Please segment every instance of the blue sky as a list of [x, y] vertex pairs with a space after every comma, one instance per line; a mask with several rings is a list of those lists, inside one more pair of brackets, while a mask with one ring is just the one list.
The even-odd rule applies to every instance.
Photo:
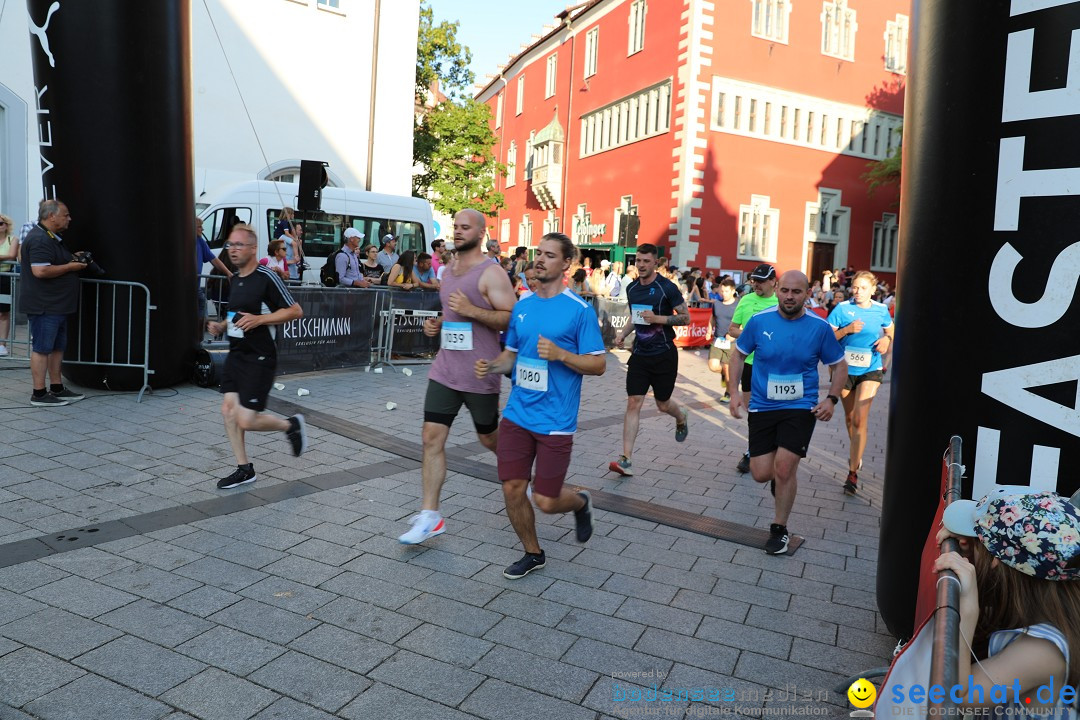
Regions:
[[473, 59], [471, 67], [478, 82], [483, 83], [485, 75], [495, 73], [511, 54], [517, 54], [521, 44], [531, 42], [532, 34], [539, 34], [544, 24], [553, 24], [555, 15], [570, 5], [580, 4], [571, 0], [429, 0], [436, 24], [442, 20], [459, 21], [458, 39], [472, 51]]

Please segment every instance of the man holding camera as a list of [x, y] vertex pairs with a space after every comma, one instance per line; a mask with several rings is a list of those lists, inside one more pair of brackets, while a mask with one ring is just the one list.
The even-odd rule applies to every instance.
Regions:
[[[31, 405], [44, 407], [61, 406], [83, 399], [84, 395], [64, 387], [61, 375], [61, 364], [67, 341], [67, 318], [78, 310], [79, 274], [89, 263], [81, 253], [73, 255], [64, 245], [59, 233], [67, 230], [72, 220], [65, 203], [55, 199], [42, 202], [39, 207], [38, 222], [27, 234], [23, 242], [20, 257], [21, 268], [19, 309], [27, 314], [32, 337], [31, 370], [33, 385]], [[46, 388], [46, 371], [52, 383]]]

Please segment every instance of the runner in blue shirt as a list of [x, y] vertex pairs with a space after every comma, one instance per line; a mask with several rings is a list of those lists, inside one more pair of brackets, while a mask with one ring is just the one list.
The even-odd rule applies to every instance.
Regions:
[[858, 487], [858, 472], [862, 464], [862, 458], [867, 442], [867, 423], [872, 402], [882, 382], [884, 373], [882, 355], [891, 349], [893, 336], [893, 324], [887, 305], [871, 300], [877, 285], [877, 278], [869, 271], [860, 271], [854, 275], [851, 287], [853, 299], [837, 304], [827, 318], [844, 350], [849, 372], [841, 396], [845, 411], [845, 418], [850, 441], [849, 470], [844, 486], [845, 494], [856, 495]]
[[551, 232], [541, 240], [533, 267], [537, 286], [535, 292], [515, 305], [507, 332], [505, 350], [494, 360], [478, 360], [474, 366], [478, 379], [491, 374], [511, 374], [512, 388], [499, 427], [499, 439], [496, 453], [508, 516], [525, 549], [525, 555], [502, 573], [509, 579], [517, 579], [546, 565], [546, 557], [538, 542], [532, 505], [526, 493], [531, 475], [533, 480], [533, 498], [540, 510], [549, 514], [574, 511], [577, 541], [584, 543], [592, 536], [592, 507], [589, 492], [575, 492], [564, 487], [579, 410], [582, 375], [602, 375], [606, 368], [605, 350], [594, 308], [563, 287], [563, 276], [578, 252], [567, 235]]
[[[759, 483], [769, 482], [775, 497], [775, 514], [765, 552], [776, 555], [787, 552], [789, 536], [786, 524], [797, 493], [797, 472], [800, 459], [805, 458], [816, 420], [829, 421], [839, 400], [837, 396], [847, 379], [847, 368], [843, 352], [828, 323], [815, 314], [805, 312], [804, 304], [809, 288], [807, 277], [799, 271], [788, 271], [780, 277], [778, 292], [779, 305], [752, 316], [743, 328], [735, 345], [730, 367], [731, 415], [738, 419], [746, 403], [740, 384], [745, 358], [751, 353], [755, 354], [749, 405], [749, 433], [750, 469], [753, 479]], [[818, 362], [834, 367], [832, 379], [826, 399], [818, 401]]]

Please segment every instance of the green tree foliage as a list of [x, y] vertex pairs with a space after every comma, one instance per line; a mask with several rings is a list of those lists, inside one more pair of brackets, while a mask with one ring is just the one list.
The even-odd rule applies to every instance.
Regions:
[[891, 154], [883, 160], [867, 164], [868, 170], [862, 177], [868, 183], [868, 191], [871, 195], [878, 186], [893, 184], [899, 185], [901, 177], [902, 146], [898, 143], [893, 149]]
[[[494, 179], [497, 172], [504, 172], [505, 168], [496, 161], [493, 151], [496, 139], [492, 130], [490, 108], [472, 98], [468, 91], [475, 77], [469, 68], [471, 53], [456, 38], [458, 23], [445, 21], [435, 25], [431, 7], [424, 1], [420, 9], [415, 92], [418, 111], [414, 131], [414, 164], [420, 171], [413, 175], [413, 195], [430, 198], [437, 211], [450, 213], [469, 207], [491, 216], [505, 203], [502, 194], [494, 192]], [[446, 100], [429, 99], [429, 88], [437, 81]]]

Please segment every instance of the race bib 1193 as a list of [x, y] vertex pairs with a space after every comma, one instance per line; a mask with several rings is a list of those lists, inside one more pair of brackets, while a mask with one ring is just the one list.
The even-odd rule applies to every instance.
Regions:
[[767, 395], [768, 399], [778, 401], [790, 401], [802, 399], [804, 395], [803, 383], [803, 379], [802, 375], [769, 375], [767, 383]]

